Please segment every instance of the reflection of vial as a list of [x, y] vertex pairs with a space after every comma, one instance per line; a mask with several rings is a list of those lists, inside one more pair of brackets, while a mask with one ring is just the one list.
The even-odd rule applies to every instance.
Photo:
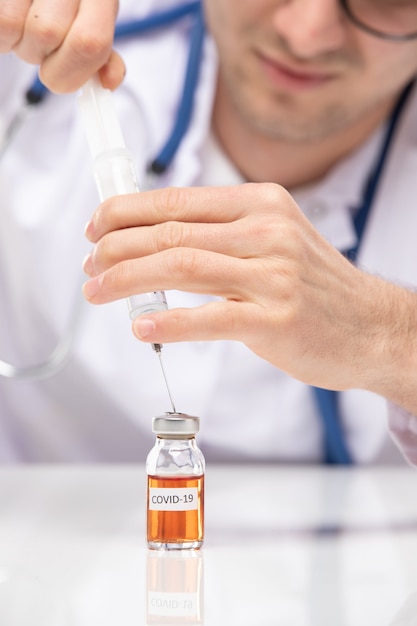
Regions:
[[153, 430], [157, 436], [155, 445], [149, 454], [146, 462], [148, 480], [147, 517], [147, 539], [149, 547], [155, 549], [175, 549], [200, 548], [203, 542], [204, 526], [204, 474], [205, 464], [203, 454], [196, 444], [195, 435], [199, 429], [199, 418], [179, 413], [167, 413], [153, 419]]
[[203, 552], [198, 550], [162, 551], [149, 550], [147, 558], [146, 622], [149, 626], [178, 625], [193, 625], [202, 624], [204, 620], [204, 609]]

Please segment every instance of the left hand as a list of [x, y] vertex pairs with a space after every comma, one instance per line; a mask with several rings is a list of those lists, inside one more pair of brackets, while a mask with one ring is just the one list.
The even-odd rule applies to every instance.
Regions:
[[12, 52], [26, 62], [39, 66], [40, 79], [50, 90], [59, 93], [76, 91], [94, 74], [98, 72], [103, 86], [114, 90], [124, 78], [125, 67], [121, 58], [113, 49], [114, 29], [118, 11], [119, 0], [3, 0], [0, 3], [0, 53]]

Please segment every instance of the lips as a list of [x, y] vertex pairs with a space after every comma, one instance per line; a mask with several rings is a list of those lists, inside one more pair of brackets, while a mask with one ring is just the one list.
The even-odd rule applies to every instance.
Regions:
[[271, 80], [278, 86], [296, 90], [309, 89], [320, 86], [326, 83], [332, 78], [328, 73], [313, 71], [307, 71], [304, 69], [297, 68], [289, 64], [274, 60], [266, 56], [259, 54], [258, 56], [264, 71]]

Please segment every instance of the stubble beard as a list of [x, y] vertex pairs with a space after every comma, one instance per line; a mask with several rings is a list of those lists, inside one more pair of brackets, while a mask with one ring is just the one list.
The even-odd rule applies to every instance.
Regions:
[[349, 108], [345, 105], [334, 102], [325, 103], [320, 109], [315, 103], [316, 113], [309, 107], [308, 98], [305, 94], [300, 98], [284, 94], [269, 95], [263, 102], [256, 102], [256, 98], [252, 97], [250, 88], [242, 84], [237, 84], [235, 80], [235, 85], [228, 87], [231, 104], [237, 119], [254, 133], [262, 137], [266, 140], [286, 142], [295, 144], [308, 143], [315, 143], [344, 131], [361, 118], [371, 106], [365, 107], [361, 110]]

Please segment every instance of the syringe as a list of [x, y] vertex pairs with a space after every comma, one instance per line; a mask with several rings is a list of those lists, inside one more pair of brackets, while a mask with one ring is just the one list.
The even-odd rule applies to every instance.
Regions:
[[[111, 91], [103, 88], [98, 77], [94, 76], [83, 86], [78, 102], [85, 127], [89, 146], [93, 162], [93, 169], [100, 200], [103, 201], [112, 196], [138, 192], [139, 190], [132, 157], [126, 146], [114, 106]], [[164, 291], [158, 291], [136, 295], [127, 298], [129, 316], [131, 321], [140, 315], [168, 309]], [[161, 352], [162, 344], [153, 342], [152, 347], [158, 356], [173, 412], [176, 412], [163, 365]]]

